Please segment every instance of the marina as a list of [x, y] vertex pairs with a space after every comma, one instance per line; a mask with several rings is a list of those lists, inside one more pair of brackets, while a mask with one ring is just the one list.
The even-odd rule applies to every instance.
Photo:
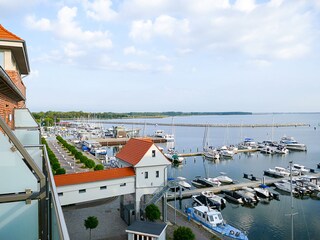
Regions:
[[[236, 116], [211, 116], [183, 117], [175, 118], [175, 148], [179, 155], [184, 156], [185, 160], [177, 166], [173, 166], [168, 169], [170, 177], [181, 176], [186, 178], [189, 183], [197, 176], [206, 176], [211, 177], [218, 176], [220, 172], [224, 172], [237, 183], [230, 185], [224, 185], [217, 187], [184, 189], [180, 200], [179, 192], [168, 192], [170, 199], [169, 204], [176, 207], [176, 211], [183, 213], [185, 206], [191, 206], [193, 201], [191, 197], [205, 191], [214, 191], [219, 196], [224, 196], [219, 192], [223, 189], [230, 189], [230, 191], [244, 187], [258, 187], [262, 182], [264, 170], [277, 166], [288, 168], [289, 160], [315, 170], [319, 162], [320, 150], [317, 143], [320, 142], [320, 136], [318, 130], [314, 130], [314, 126], [318, 125], [318, 115], [286, 115], [274, 116], [270, 115]], [[265, 176], [265, 183], [270, 185], [270, 191], [279, 195], [279, 201], [261, 199], [257, 205], [239, 205], [228, 202], [225, 208], [221, 211], [225, 220], [232, 225], [247, 231], [249, 239], [268, 239], [273, 238], [283, 240], [290, 238], [290, 219], [285, 215], [290, 212], [290, 196], [274, 187], [273, 183], [281, 180]], [[243, 141], [245, 137], [253, 138], [257, 141], [270, 140], [279, 140], [285, 135], [294, 136], [296, 140], [306, 144], [309, 149], [305, 152], [290, 151], [286, 154], [263, 154], [254, 149], [250, 151], [241, 149], [230, 159], [219, 159], [211, 160], [203, 158], [202, 153], [203, 139], [205, 123], [202, 128], [177, 126], [180, 122], [185, 123], [213, 122], [217, 125], [227, 123], [239, 126], [238, 128], [211, 128], [209, 140], [212, 146], [235, 145]], [[302, 197], [294, 197], [293, 204], [299, 215], [294, 218], [295, 239], [317, 239], [317, 227], [320, 223], [320, 219], [314, 211], [320, 207], [320, 201], [314, 196], [306, 195]], [[296, 127], [276, 127], [272, 128], [273, 120], [281, 124], [286, 123], [293, 119], [297, 122], [306, 122], [306, 126]], [[146, 127], [146, 135], [151, 135], [158, 127], [154, 123], [161, 123], [159, 119], [141, 119], [141, 126], [146, 121], [152, 124]], [[171, 132], [171, 118], [160, 119], [167, 124], [161, 128], [167, 132]], [[263, 128], [241, 127], [242, 124], [254, 125], [258, 124], [267, 123], [270, 127]], [[156, 144], [165, 150], [173, 147], [171, 143]], [[119, 120], [123, 124], [125, 124], [131, 120]], [[111, 126], [107, 120], [104, 126]], [[298, 221], [298, 217], [304, 219], [303, 221]], [[245, 173], [249, 179], [243, 178]], [[173, 203], [176, 196], [176, 204]]]
[[[289, 193], [282, 190], [282, 185], [287, 186], [289, 177], [288, 172], [289, 160], [293, 160], [297, 168], [305, 169], [309, 172], [300, 173], [310, 176], [315, 179], [319, 179], [319, 173], [316, 169], [319, 162], [315, 157], [313, 163], [305, 161], [308, 156], [314, 156], [314, 143], [298, 133], [307, 131], [311, 133], [317, 133], [315, 129], [307, 126], [279, 128], [274, 127], [258, 128], [216, 128], [210, 132], [212, 136], [207, 138], [210, 145], [206, 151], [203, 147], [204, 139], [203, 131], [207, 127], [207, 123], [203, 129], [190, 127], [176, 126], [174, 130], [174, 141], [168, 141], [162, 137], [165, 132], [173, 132], [172, 125], [172, 119], [168, 119], [167, 128], [157, 131], [158, 126], [145, 127], [141, 135], [150, 137], [158, 147], [174, 164], [168, 168], [168, 175], [170, 179], [180, 179], [180, 187], [171, 187], [167, 196], [170, 206], [176, 206], [175, 210], [183, 214], [186, 206], [191, 206], [195, 200], [198, 204], [205, 204], [207, 196], [203, 196], [204, 192], [209, 192], [220, 198], [228, 199], [228, 203], [219, 209], [226, 220], [235, 226], [248, 232], [248, 238], [253, 239], [260, 236], [255, 230], [256, 224], [247, 225], [246, 221], [239, 220], [244, 212], [248, 215], [254, 217], [258, 212], [265, 211], [263, 206], [274, 208], [281, 208], [280, 212], [283, 211]], [[295, 202], [305, 198], [302, 204], [306, 206], [319, 203], [317, 191], [317, 186], [313, 186], [314, 191], [306, 190], [310, 186], [301, 180], [295, 180]], [[287, 150], [285, 154], [276, 151], [280, 145], [280, 141], [288, 132], [308, 147], [308, 151]], [[107, 156], [113, 156], [130, 138], [124, 138], [105, 137], [94, 139], [107, 149]], [[272, 227], [272, 218], [268, 218], [272, 232], [274, 231], [281, 235], [278, 239], [286, 239], [284, 232], [280, 232]], [[219, 158], [207, 158], [207, 153], [212, 150], [217, 152]], [[285, 174], [277, 176], [272, 174], [264, 175], [268, 169]], [[267, 146], [273, 149], [273, 152], [263, 152], [259, 146]], [[222, 184], [218, 179], [223, 180], [231, 177], [232, 184]], [[190, 121], [190, 118], [177, 118], [174, 122]], [[101, 124], [105, 128], [112, 128], [108, 120]], [[296, 168], [292, 170], [298, 178], [299, 172]], [[126, 120], [122, 120], [120, 124], [126, 128]], [[207, 117], [216, 121], [220, 117]], [[138, 127], [136, 126], [128, 125], [127, 129]], [[239, 121], [239, 115], [232, 121]], [[303, 234], [303, 230], [299, 230], [297, 234]], [[271, 200], [273, 195], [278, 201]], [[260, 223], [259, 219], [255, 219], [255, 223]], [[282, 229], [288, 228], [282, 224]], [[261, 140], [256, 143], [254, 139]], [[160, 136], [154, 136], [155, 132]], [[148, 119], [155, 121], [159, 119]], [[287, 213], [283, 212], [283, 217]], [[258, 116], [249, 116], [254, 118]], [[211, 206], [216, 208], [215, 204]]]

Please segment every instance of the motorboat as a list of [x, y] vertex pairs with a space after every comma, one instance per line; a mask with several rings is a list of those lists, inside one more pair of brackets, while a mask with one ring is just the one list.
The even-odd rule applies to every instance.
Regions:
[[278, 171], [274, 169], [269, 168], [268, 170], [264, 170], [264, 175], [265, 175], [277, 178], [281, 178], [286, 176], [288, 175], [284, 175], [283, 172]]
[[240, 230], [226, 223], [223, 218], [221, 213], [218, 211], [210, 208], [206, 206], [196, 206], [198, 207], [186, 208], [186, 210], [185, 210], [188, 216], [188, 218], [200, 223], [204, 226], [223, 236], [230, 238], [244, 240], [248, 240], [248, 238], [245, 233], [244, 233]]
[[166, 134], [162, 137], [168, 142], [174, 142], [174, 135], [172, 134]]
[[230, 200], [231, 201], [239, 204], [243, 204], [244, 202], [241, 195], [240, 195], [234, 191], [226, 190], [224, 190], [220, 193], [223, 193], [225, 198]]
[[280, 143], [284, 144], [287, 148], [287, 149], [291, 150], [302, 151], [306, 151], [307, 149], [306, 145], [301, 143], [299, 143], [292, 137], [285, 136], [281, 138]]
[[219, 159], [220, 157], [219, 151], [216, 151], [218, 150], [211, 148], [207, 148], [209, 149], [205, 149], [204, 152], [204, 157], [208, 159]]
[[226, 146], [221, 147], [219, 150], [218, 149], [221, 158], [233, 158], [234, 154], [234, 151], [233, 150], [229, 150]]
[[214, 201], [211, 199], [203, 195], [193, 195], [192, 198], [193, 200], [195, 205], [200, 206], [208, 206], [212, 208], [218, 208], [222, 205], [220, 204], [222, 203]]
[[260, 152], [266, 154], [274, 154], [276, 153], [276, 149], [278, 149], [274, 146], [271, 146], [267, 145], [265, 146], [264, 146], [260, 148]]
[[215, 194], [211, 191], [203, 191], [200, 193], [208, 198], [212, 199], [211, 200], [221, 204], [221, 205], [226, 204], [227, 201], [222, 197], [219, 196]]
[[268, 189], [270, 188], [266, 185], [262, 184], [257, 187], [252, 189], [256, 191], [257, 195], [263, 198], [269, 198], [273, 197], [273, 195]]
[[299, 164], [293, 164], [293, 169], [297, 171], [302, 174], [306, 174], [310, 172], [311, 171], [304, 166]]
[[245, 202], [243, 203], [255, 203], [259, 201], [260, 200], [255, 193], [253, 189], [250, 190], [246, 189], [242, 189], [234, 191], [241, 196], [243, 201]]
[[274, 168], [277, 172], [280, 172], [278, 173], [284, 177], [286, 177], [290, 176], [290, 170], [287, 169], [282, 167], [277, 166]]
[[289, 151], [286, 147], [285, 145], [281, 144], [278, 145], [273, 149], [276, 154], [288, 154], [289, 152]]
[[221, 175], [216, 177], [216, 180], [217, 178], [220, 182], [225, 184], [229, 184], [233, 183], [233, 180], [229, 177], [225, 175], [226, 174], [222, 172], [220, 173]]
[[175, 153], [164, 153], [165, 157], [169, 160], [173, 162], [175, 162], [182, 163], [184, 159], [184, 157], [179, 156], [178, 153], [174, 152]]
[[191, 188], [191, 186], [186, 180], [186, 178], [180, 176], [176, 178], [178, 180], [178, 184], [184, 188], [189, 189]]
[[[274, 184], [276, 187], [278, 189], [288, 193], [291, 193], [291, 186], [290, 181], [286, 180], [282, 180], [282, 181], [274, 183]], [[295, 189], [296, 186], [295, 183], [292, 182], [292, 193], [297, 193]]]
[[212, 186], [210, 187], [217, 187], [221, 185], [221, 183], [217, 178], [213, 178], [207, 177], [209, 178], [203, 178], [203, 180], [208, 184]]
[[205, 179], [199, 176], [196, 176], [194, 180], [193, 179], [192, 184], [198, 188], [208, 187], [212, 187], [212, 184], [209, 184], [204, 180]]
[[254, 151], [258, 149], [258, 145], [254, 140], [253, 138], [245, 138], [244, 141], [238, 144], [238, 148], [239, 150], [243, 150]]

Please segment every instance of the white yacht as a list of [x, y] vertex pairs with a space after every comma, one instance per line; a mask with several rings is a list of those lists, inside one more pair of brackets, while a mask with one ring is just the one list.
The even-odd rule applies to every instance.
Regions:
[[204, 181], [209, 185], [214, 186], [212, 187], [219, 186], [221, 185], [221, 182], [216, 178], [212, 178], [208, 177], [210, 178], [203, 178]]
[[291, 150], [302, 151], [306, 151], [307, 149], [306, 145], [301, 143], [298, 143], [293, 137], [289, 137], [285, 136], [281, 138], [280, 143], [284, 144], [287, 148], [287, 149]]
[[[277, 188], [283, 191], [290, 193], [291, 191], [291, 186], [290, 181], [286, 180], [285, 180], [278, 182], [274, 183], [274, 184], [276, 187]], [[296, 193], [295, 189], [294, 191], [295, 186], [294, 182], [293, 184], [292, 182], [292, 193]]]
[[208, 159], [218, 159], [220, 158], [220, 154], [219, 153], [216, 149], [212, 148], [209, 147], [208, 149], [204, 149], [204, 157]]
[[225, 175], [226, 174], [222, 172], [220, 173], [221, 175], [216, 177], [216, 179], [217, 179], [222, 183], [226, 184], [230, 184], [233, 183], [233, 179], [232, 179], [229, 177]]
[[298, 164], [293, 164], [293, 169], [301, 173], [301, 174], [305, 174], [309, 173], [309, 170], [305, 168], [305, 166]]
[[234, 154], [234, 151], [233, 150], [229, 150], [226, 146], [224, 146], [220, 148], [219, 151], [220, 157], [225, 158], [233, 158]]
[[259, 185], [258, 187], [254, 188], [253, 188], [259, 196], [265, 198], [269, 198], [273, 196], [273, 195], [268, 189], [269, 187], [263, 184]]
[[191, 187], [191, 186], [186, 180], [186, 178], [179, 176], [178, 178], [177, 176], [178, 184], [184, 188], [190, 189]]
[[200, 193], [205, 196], [215, 202], [221, 204], [226, 204], [227, 202], [224, 198], [214, 194], [212, 191], [204, 191]]

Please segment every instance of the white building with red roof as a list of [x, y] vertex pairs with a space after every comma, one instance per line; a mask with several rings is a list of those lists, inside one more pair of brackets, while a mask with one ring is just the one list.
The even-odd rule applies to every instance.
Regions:
[[149, 139], [130, 139], [127, 143], [116, 156], [119, 162], [120, 168], [109, 169], [100, 171], [79, 173], [60, 175], [55, 175], [54, 177], [60, 201], [62, 206], [67, 205], [92, 201], [117, 196], [123, 196], [129, 194], [134, 194], [135, 202], [135, 207], [136, 217], [139, 217], [140, 208], [144, 206], [140, 203], [143, 195], [152, 195], [167, 185], [167, 167], [171, 164], [154, 143]]

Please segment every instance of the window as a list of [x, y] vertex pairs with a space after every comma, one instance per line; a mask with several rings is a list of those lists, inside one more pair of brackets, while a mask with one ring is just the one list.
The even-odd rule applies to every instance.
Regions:
[[86, 189], [81, 189], [80, 188], [79, 193], [85, 193], [86, 191]]
[[152, 157], [155, 157], [156, 155], [156, 151], [154, 150], [152, 150]]
[[2, 51], [0, 51], [0, 65], [3, 69], [4, 67], [4, 52]]
[[107, 189], [107, 186], [102, 186], [101, 185], [100, 190], [104, 190]]
[[148, 179], [148, 172], [145, 172], [145, 179]]
[[59, 192], [61, 193], [58, 193], [58, 196], [63, 196], [63, 192]]
[[156, 171], [156, 178], [159, 178], [159, 171]]
[[120, 187], [126, 186], [126, 183], [122, 183], [121, 185], [120, 183]]

